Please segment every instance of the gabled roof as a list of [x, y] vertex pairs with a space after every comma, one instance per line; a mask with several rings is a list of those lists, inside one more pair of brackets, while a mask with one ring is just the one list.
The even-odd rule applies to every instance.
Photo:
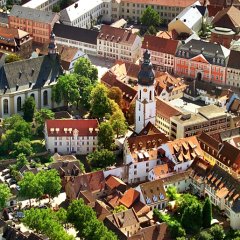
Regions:
[[199, 55], [192, 58], [191, 61], [199, 62], [204, 63], [209, 63], [206, 59], [202, 54], [199, 54]]
[[37, 22], [41, 22], [51, 24], [53, 24], [54, 19], [56, 22], [58, 18], [58, 14], [56, 13], [44, 11], [39, 10], [25, 7], [23, 7], [19, 5], [14, 5], [11, 10], [9, 15], [10, 17], [13, 16], [19, 18], [27, 19], [32, 20]]
[[215, 17], [212, 22], [212, 24], [216, 27], [222, 27], [229, 28], [236, 32], [238, 32], [240, 27], [240, 17], [239, 19], [240, 10], [233, 6], [232, 6], [225, 8], [217, 13]]
[[240, 60], [239, 62], [240, 56], [240, 51], [231, 50], [228, 61], [227, 67], [229, 68], [240, 69]]
[[126, 186], [126, 184], [120, 179], [112, 175], [109, 175], [106, 179], [106, 185], [111, 189], [117, 189], [118, 187], [122, 185]]
[[153, 51], [165, 53], [175, 55], [178, 45], [179, 42], [175, 40], [162, 38], [156, 36], [150, 35], [144, 35], [144, 39], [142, 44], [142, 48], [144, 49], [148, 49], [151, 51]]
[[149, 135], [158, 133], [162, 133], [155, 125], [150, 122], [147, 123], [147, 124], [141, 131], [138, 135], [139, 136], [145, 135]]
[[55, 25], [54, 23], [53, 31], [56, 36], [56, 37], [68, 39], [91, 44], [96, 45], [97, 45], [97, 39], [98, 33], [99, 32], [88, 29], [85, 29], [77, 27], [67, 25], [56, 23]]
[[123, 195], [119, 202], [121, 204], [128, 208], [132, 207], [134, 203], [138, 200], [139, 200], [140, 194], [139, 192], [132, 188], [131, 188], [127, 190]]
[[55, 59], [48, 55], [46, 56], [40, 56], [36, 58], [23, 60], [10, 63], [3, 65], [0, 69], [0, 91], [4, 91], [5, 87], [7, 88], [7, 92], [16, 91], [16, 86], [18, 86], [18, 90], [30, 89], [34, 89], [39, 88], [44, 86], [47, 81], [54, 82], [58, 76], [62, 74], [62, 69], [60, 64], [59, 55]]
[[60, 119], [56, 120], [47, 120], [45, 124], [46, 124], [46, 126], [48, 137], [63, 136], [72, 136], [74, 131], [74, 130], [78, 132], [78, 136], [97, 136], [98, 130], [98, 120], [96, 119]]

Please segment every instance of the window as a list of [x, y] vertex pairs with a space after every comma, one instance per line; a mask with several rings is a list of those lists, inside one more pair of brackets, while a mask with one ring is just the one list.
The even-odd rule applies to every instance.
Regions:
[[140, 101], [141, 99], [141, 91], [140, 89], [139, 96]]
[[46, 106], [48, 105], [48, 92], [46, 89], [43, 93], [43, 105]]
[[18, 112], [21, 111], [22, 107], [21, 101], [21, 97], [19, 96], [17, 99], [17, 110]]
[[4, 114], [8, 114], [9, 113], [8, 108], [8, 100], [6, 99], [5, 98], [3, 102]]
[[149, 94], [149, 100], [152, 100], [152, 91], [150, 91]]
[[30, 96], [35, 100], [35, 94], [33, 92]]

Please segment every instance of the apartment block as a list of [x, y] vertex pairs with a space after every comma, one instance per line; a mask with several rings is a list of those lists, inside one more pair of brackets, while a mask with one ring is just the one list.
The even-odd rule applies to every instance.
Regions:
[[60, 0], [31, 0], [21, 6], [26, 7], [39, 10], [46, 11], [52, 11], [53, 7], [58, 4], [59, 4]]

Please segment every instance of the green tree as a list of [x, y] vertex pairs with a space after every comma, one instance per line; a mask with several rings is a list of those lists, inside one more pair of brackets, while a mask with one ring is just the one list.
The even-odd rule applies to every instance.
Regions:
[[124, 205], [118, 205], [120, 206], [116, 206], [113, 211], [113, 213], [118, 213], [124, 211], [128, 210], [127, 209]]
[[129, 108], [126, 114], [126, 118], [129, 125], [133, 125], [135, 121], [135, 103], [132, 103], [129, 107]]
[[25, 101], [23, 105], [23, 116], [24, 120], [28, 122], [32, 122], [33, 121], [33, 117], [36, 109], [36, 105], [35, 101], [33, 97], [28, 97]]
[[186, 236], [186, 232], [185, 231], [182, 227], [180, 223], [175, 220], [174, 221], [170, 221], [168, 224], [170, 232], [171, 237], [174, 239], [176, 239], [178, 237], [182, 237]]
[[91, 61], [87, 58], [83, 57], [81, 59], [80, 57], [74, 65], [74, 73], [78, 74], [79, 75], [90, 79], [92, 83], [93, 83], [97, 82], [98, 78], [98, 71], [96, 67], [92, 65]]
[[37, 180], [39, 183], [43, 188], [43, 194], [47, 194], [49, 197], [49, 201], [50, 203], [50, 199], [55, 197], [59, 195], [61, 188], [61, 179], [57, 171], [58, 170], [52, 169], [54, 170], [43, 171], [39, 172], [36, 176]]
[[151, 27], [150, 25], [147, 31], [148, 34], [151, 35], [156, 35], [157, 33], [157, 31], [155, 27], [151, 25]]
[[111, 107], [110, 100], [108, 97], [108, 90], [104, 85], [100, 84], [99, 84], [92, 90], [90, 100], [90, 110], [93, 117], [102, 118], [108, 113], [112, 114], [111, 113]]
[[114, 153], [113, 152], [106, 149], [100, 149], [102, 150], [97, 150], [91, 153], [87, 156], [87, 160], [90, 165], [95, 169], [101, 168], [99, 169], [105, 168], [109, 166], [111, 166], [116, 163], [116, 157]]
[[169, 186], [167, 189], [166, 193], [168, 198], [169, 198], [170, 202], [171, 201], [179, 199], [180, 195], [180, 193], [179, 195], [175, 186]]
[[2, 210], [5, 206], [6, 208], [6, 204], [9, 199], [11, 196], [10, 188], [9, 188], [7, 184], [3, 183], [1, 183], [0, 186], [0, 210]]
[[8, 130], [13, 129], [16, 123], [23, 122], [24, 122], [24, 120], [21, 115], [17, 114], [15, 114], [10, 117], [4, 119], [3, 122], [3, 128], [5, 131]]
[[192, 204], [198, 204], [199, 202], [196, 196], [189, 194], [182, 194], [180, 198], [177, 200], [177, 204], [179, 207], [178, 206], [178, 211], [180, 214], [184, 214], [183, 213], [185, 209], [186, 208]]
[[60, 7], [61, 6], [57, 4], [53, 6], [52, 11], [52, 12], [56, 12], [57, 13], [61, 11]]
[[148, 27], [149, 28], [151, 26], [156, 27], [157, 25], [158, 27], [161, 22], [160, 16], [159, 13], [150, 6], [148, 7], [147, 7], [143, 13], [141, 18], [141, 22], [143, 25]]
[[212, 214], [212, 207], [209, 197], [207, 197], [204, 203], [202, 212], [203, 222], [203, 227], [208, 228], [211, 226]]
[[223, 240], [225, 237], [225, 235], [223, 227], [220, 225], [215, 225], [210, 228], [210, 232], [214, 240]]
[[120, 108], [122, 107], [123, 95], [122, 90], [118, 87], [112, 87], [109, 89], [108, 96], [109, 98], [113, 100], [118, 104]]
[[98, 138], [98, 146], [101, 148], [111, 150], [113, 146], [114, 140], [114, 131], [110, 123], [108, 122], [102, 122], [100, 125], [99, 129]]
[[50, 119], [54, 119], [54, 113], [49, 109], [42, 109], [40, 110], [35, 112], [34, 116], [35, 122], [37, 126], [37, 131], [38, 135], [43, 135], [44, 128], [45, 122], [46, 120]]
[[118, 111], [114, 112], [110, 119], [110, 124], [111, 124], [114, 131], [117, 136], [118, 139], [119, 135], [124, 135], [127, 131], [128, 126], [125, 118], [120, 108]]
[[12, 155], [14, 156], [18, 156], [19, 154], [23, 154], [27, 156], [29, 156], [33, 154], [33, 149], [31, 145], [31, 143], [29, 139], [22, 139], [21, 141], [17, 142], [14, 143], [13, 151]]
[[18, 55], [14, 53], [10, 53], [12, 54], [7, 55], [5, 59], [5, 63], [9, 63], [22, 60], [22, 58]]
[[17, 157], [16, 167], [16, 171], [17, 169], [18, 171], [24, 166], [28, 164], [28, 161], [25, 154], [24, 153], [20, 153]]
[[67, 103], [67, 107], [68, 105], [69, 104], [73, 104], [78, 103], [78, 102], [80, 99], [80, 94], [79, 90], [78, 79], [76, 74], [67, 74], [59, 77], [58, 80], [57, 84], [53, 87], [53, 98], [56, 103], [60, 104], [61, 101], [63, 101]]
[[199, 235], [198, 240], [214, 240], [214, 239], [211, 234], [206, 231], [201, 231]]
[[200, 204], [198, 203], [191, 203], [190, 205], [185, 208], [181, 219], [182, 226], [183, 226], [187, 233], [197, 233], [201, 227], [202, 225], [202, 208]]
[[41, 184], [40, 185], [38, 180], [32, 172], [26, 172], [24, 175], [23, 179], [18, 182], [19, 188], [20, 186], [19, 195], [22, 197], [29, 199], [29, 203], [31, 207], [31, 199], [34, 198], [40, 198], [43, 194], [43, 190], [44, 190]]

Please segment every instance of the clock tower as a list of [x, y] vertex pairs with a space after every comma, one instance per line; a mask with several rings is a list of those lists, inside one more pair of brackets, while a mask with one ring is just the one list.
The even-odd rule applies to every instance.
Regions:
[[141, 66], [141, 69], [138, 75], [138, 93], [136, 101], [135, 114], [135, 132], [138, 133], [150, 122], [154, 125], [155, 125], [156, 105], [155, 96], [154, 91], [155, 93], [155, 75], [150, 58], [151, 56], [149, 50], [146, 50], [143, 55], [143, 62]]

